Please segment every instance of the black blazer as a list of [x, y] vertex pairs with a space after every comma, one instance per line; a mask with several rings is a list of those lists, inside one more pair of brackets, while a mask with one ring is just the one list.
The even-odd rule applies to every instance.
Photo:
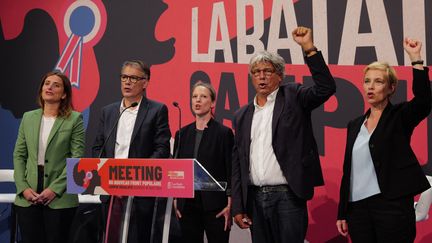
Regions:
[[[231, 159], [234, 136], [232, 130], [216, 121], [212, 119], [207, 124], [207, 128], [204, 129], [201, 141], [198, 150], [197, 159], [210, 174], [218, 181], [223, 181], [227, 182], [227, 188], [226, 192], [209, 192], [201, 191], [201, 197], [204, 210], [208, 211], [215, 210], [219, 210], [227, 206], [227, 198], [231, 193]], [[180, 129], [181, 135], [181, 139], [180, 148], [178, 154], [178, 158], [194, 158], [194, 152], [196, 132], [196, 126], [194, 122]], [[177, 130], [175, 137], [175, 149], [174, 153], [175, 155], [178, 147], [178, 137], [179, 133]], [[177, 199], [178, 207], [181, 210], [186, 199]]]
[[[320, 52], [305, 59], [313, 78], [315, 85], [309, 88], [297, 83], [290, 83], [286, 85], [280, 86], [275, 102], [272, 124], [272, 146], [283, 173], [293, 191], [301, 198], [307, 200], [312, 198], [315, 186], [323, 185], [323, 179], [317, 146], [313, 134], [311, 119], [311, 112], [326, 101], [336, 90], [335, 82]], [[254, 104], [252, 102], [237, 111], [234, 119], [235, 135], [235, 142], [233, 152], [232, 181], [233, 215], [246, 212], [246, 203], [249, 180], [249, 167], [251, 127], [254, 110]]]
[[[369, 142], [369, 146], [377, 177], [378, 182], [382, 195], [386, 198], [393, 199], [405, 196], [413, 196], [429, 188], [430, 186], [410, 145], [411, 137], [414, 129], [423, 119], [427, 117], [431, 109], [431, 92], [427, 67], [424, 71], [413, 69], [413, 93], [415, 97], [411, 101], [393, 105], [390, 103], [386, 106], [372, 135]], [[340, 197], [338, 213], [338, 219], [346, 219], [347, 209], [350, 189], [351, 162], [353, 145], [366, 118], [370, 113], [370, 108], [365, 114], [349, 122], [347, 129], [347, 137], [342, 179], [340, 189]]]
[[[134, 127], [129, 150], [129, 158], [168, 158], [170, 154], [170, 142], [171, 135], [168, 123], [168, 110], [166, 105], [143, 97], [139, 109]], [[96, 158], [99, 154], [103, 144], [113, 126], [114, 126], [119, 117], [120, 101], [103, 107], [96, 139], [92, 148], [92, 156]], [[102, 158], [114, 158], [116, 136], [117, 132], [117, 128], [114, 128], [113, 133], [109, 139], [101, 155]]]

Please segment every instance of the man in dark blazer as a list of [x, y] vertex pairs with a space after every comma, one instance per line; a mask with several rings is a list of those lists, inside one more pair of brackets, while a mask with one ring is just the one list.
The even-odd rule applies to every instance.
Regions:
[[[168, 110], [166, 105], [160, 103], [146, 98], [145, 91], [149, 83], [150, 77], [150, 71], [149, 67], [140, 61], [126, 61], [123, 65], [120, 76], [123, 99], [119, 102], [111, 104], [103, 108], [97, 135], [92, 150], [93, 157], [110, 158], [168, 158], [170, 154], [169, 150], [171, 134], [168, 123]], [[127, 201], [133, 200], [133, 203], [128, 235], [128, 242], [150, 242], [150, 235], [152, 223], [152, 218], [155, 198], [144, 197], [126, 198], [114, 197], [110, 200], [113, 211], [113, 218], [115, 209], [124, 207]], [[113, 219], [106, 223], [112, 222], [107, 231], [109, 242], [117, 242], [121, 235], [118, 225], [114, 225]], [[119, 115], [123, 112], [120, 118]]]
[[235, 143], [233, 151], [232, 180], [232, 193], [233, 201], [232, 212], [235, 222], [242, 228], [251, 228], [253, 242], [303, 242], [306, 234], [308, 223], [306, 201], [312, 198], [315, 186], [323, 185], [323, 178], [316, 143], [313, 134], [311, 120], [311, 114], [312, 110], [323, 104], [336, 90], [335, 82], [320, 52], [314, 47], [311, 28], [298, 27], [292, 33], [295, 42], [301, 46], [306, 56], [305, 60], [311, 72], [315, 85], [311, 87], [305, 87], [301, 84], [293, 83], [281, 85], [284, 76], [285, 62], [279, 55], [265, 51], [257, 53], [250, 61], [249, 70], [256, 93], [254, 101], [243, 107], [237, 112], [234, 120], [235, 134]]

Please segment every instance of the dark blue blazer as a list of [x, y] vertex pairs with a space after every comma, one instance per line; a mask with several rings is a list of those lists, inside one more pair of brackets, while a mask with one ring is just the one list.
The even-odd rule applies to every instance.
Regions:
[[[290, 83], [280, 87], [276, 97], [272, 122], [272, 146], [283, 173], [290, 186], [297, 196], [306, 200], [312, 198], [315, 186], [323, 185], [323, 180], [318, 151], [312, 128], [311, 111], [321, 105], [335, 93], [336, 89], [335, 82], [320, 52], [305, 59], [316, 85], [309, 87], [296, 83]], [[249, 181], [249, 176], [251, 132], [251, 127], [254, 110], [254, 104], [251, 102], [236, 112], [234, 121], [235, 133], [235, 142], [233, 152], [232, 181], [233, 215], [246, 212], [247, 206], [247, 197]]]
[[[168, 110], [166, 105], [143, 97], [139, 109], [134, 127], [129, 150], [129, 158], [168, 158], [170, 154], [170, 142], [171, 135], [168, 123]], [[99, 154], [103, 144], [119, 117], [120, 101], [103, 107], [99, 123], [97, 136], [92, 148], [92, 156], [96, 158]], [[116, 126], [101, 155], [102, 158], [114, 158], [116, 136], [117, 132], [117, 128]]]
[[[129, 151], [129, 158], [168, 158], [170, 154], [170, 142], [171, 135], [168, 123], [168, 108], [163, 104], [143, 97], [140, 105], [132, 134]], [[100, 119], [97, 136], [92, 148], [92, 153], [93, 157], [97, 157], [101, 150], [105, 140], [109, 138], [101, 154], [101, 158], [114, 158], [117, 127], [115, 127], [112, 135], [108, 138], [110, 131], [115, 126], [120, 114], [120, 101], [104, 107]], [[135, 197], [133, 201], [133, 212], [130, 221], [130, 228], [128, 236], [128, 242], [149, 242], [150, 236], [150, 227], [152, 220], [155, 198], [151, 197]], [[109, 203], [109, 196], [101, 196], [101, 201], [104, 203]], [[106, 210], [104, 204], [102, 210]]]

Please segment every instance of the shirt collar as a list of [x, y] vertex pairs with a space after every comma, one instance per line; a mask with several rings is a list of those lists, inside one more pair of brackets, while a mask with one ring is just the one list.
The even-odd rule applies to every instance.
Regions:
[[[277, 93], [279, 90], [279, 88], [277, 88], [277, 89], [272, 92], [272, 93], [267, 96], [267, 100], [266, 104], [269, 103], [271, 103], [275, 101], [277, 94]], [[256, 107], [260, 107], [257, 102], [257, 97], [255, 94], [254, 102], [254, 106]]]
[[[128, 112], [136, 114], [138, 111], [141, 104], [142, 98], [138, 101], [138, 105], [135, 107], [130, 108], [125, 112]], [[120, 111], [121, 113], [124, 109], [125, 110], [126, 107], [124, 105], [124, 101], [126, 100], [122, 99], [120, 106]]]

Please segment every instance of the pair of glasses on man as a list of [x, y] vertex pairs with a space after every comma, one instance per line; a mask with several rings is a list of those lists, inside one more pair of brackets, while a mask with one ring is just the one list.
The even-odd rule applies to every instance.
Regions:
[[262, 71], [266, 77], [270, 77], [274, 72], [275, 74], [275, 70], [271, 68], [265, 68], [263, 69], [255, 69], [251, 70], [251, 74], [255, 77], [259, 77], [261, 73]]
[[122, 82], [127, 82], [128, 80], [132, 83], [135, 83], [141, 80], [147, 80], [147, 77], [141, 77], [133, 75], [129, 76], [130, 75], [120, 74], [120, 78]]

